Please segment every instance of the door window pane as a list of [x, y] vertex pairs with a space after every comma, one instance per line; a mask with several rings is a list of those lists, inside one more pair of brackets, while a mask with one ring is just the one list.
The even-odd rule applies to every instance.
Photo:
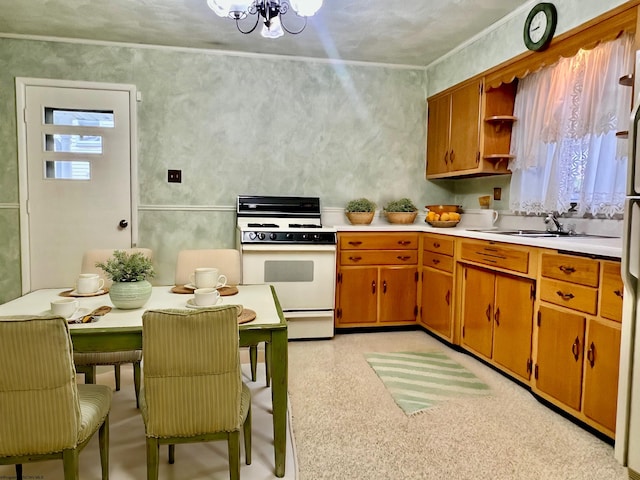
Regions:
[[45, 107], [45, 124], [72, 126], [95, 127], [110, 128], [114, 128], [114, 115], [113, 111], [90, 111], [80, 110], [60, 109], [49, 107]]
[[45, 134], [45, 150], [51, 152], [83, 153], [86, 154], [103, 154], [103, 137], [99, 135], [78, 135], [56, 134]]
[[90, 180], [91, 176], [91, 165], [89, 161], [45, 161], [45, 179], [78, 180]]

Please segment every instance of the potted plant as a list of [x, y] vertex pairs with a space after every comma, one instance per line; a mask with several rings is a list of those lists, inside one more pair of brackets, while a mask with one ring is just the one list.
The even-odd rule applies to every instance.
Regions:
[[372, 201], [366, 198], [359, 198], [348, 202], [345, 208], [346, 215], [351, 224], [370, 224], [375, 216], [376, 204]]
[[414, 203], [409, 198], [402, 198], [402, 199], [388, 202], [383, 210], [385, 215], [390, 223], [405, 224], [409, 224], [414, 222], [418, 212], [418, 210]]
[[101, 268], [113, 282], [109, 290], [109, 294], [112, 302], [118, 309], [131, 309], [143, 307], [150, 297], [152, 290], [152, 285], [147, 279], [152, 278], [155, 274], [151, 260], [141, 252], [128, 253], [124, 251], [116, 250], [111, 258], [104, 262], [96, 262], [96, 267]]

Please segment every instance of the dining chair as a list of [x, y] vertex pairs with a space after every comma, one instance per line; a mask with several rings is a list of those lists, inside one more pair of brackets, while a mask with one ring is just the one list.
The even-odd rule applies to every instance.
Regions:
[[72, 344], [66, 320], [62, 317], [52, 316], [39, 317], [14, 316], [0, 318], [0, 415], [0, 465], [15, 465], [17, 479], [22, 480], [22, 465], [26, 463], [54, 459], [63, 459], [64, 480], [79, 479], [79, 453], [95, 434], [99, 430], [99, 447], [103, 480], [108, 480], [109, 415], [112, 397], [112, 389], [103, 385], [77, 385], [72, 353]]
[[[214, 267], [219, 269], [219, 273], [226, 276], [228, 285], [234, 286], [241, 283], [241, 261], [240, 252], [235, 249], [191, 249], [179, 251], [176, 264], [175, 275], [175, 285], [184, 285], [190, 283], [190, 276], [196, 268], [203, 267]], [[252, 381], [256, 381], [257, 373], [258, 344], [249, 345], [249, 354], [251, 366], [251, 375]], [[270, 344], [265, 341], [265, 361], [266, 385], [270, 386]]]
[[[136, 406], [139, 407], [140, 375], [140, 365], [142, 358], [142, 350], [128, 350], [113, 352], [78, 352], [73, 354], [77, 372], [85, 374], [85, 383], [95, 383], [96, 377], [96, 366], [113, 365], [114, 369], [116, 391], [120, 391], [120, 382], [121, 364], [133, 363], [134, 383], [136, 398]], [[112, 283], [101, 268], [97, 267], [95, 263], [102, 263], [111, 258], [115, 250], [121, 250], [131, 253], [139, 252], [153, 260], [153, 253], [151, 249], [145, 248], [129, 248], [127, 249], [93, 249], [85, 252], [82, 259], [81, 273], [97, 273], [105, 282], [105, 288], [110, 287]]]
[[173, 465], [175, 457], [175, 444], [227, 439], [230, 479], [237, 480], [240, 475], [240, 430], [242, 426], [244, 435], [245, 461], [248, 466], [251, 462], [251, 392], [242, 381], [239, 353], [238, 305], [226, 305], [197, 310], [148, 310], [143, 315], [143, 387], [141, 391], [141, 411], [145, 427], [147, 459], [147, 480], [157, 480], [159, 465], [159, 445], [169, 444], [169, 463]]

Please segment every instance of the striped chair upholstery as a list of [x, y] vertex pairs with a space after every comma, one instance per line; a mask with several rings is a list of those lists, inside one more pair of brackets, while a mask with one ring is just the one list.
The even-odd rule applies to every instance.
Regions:
[[[74, 353], [74, 361], [77, 371], [85, 375], [85, 383], [95, 383], [96, 365], [113, 365], [115, 377], [116, 391], [120, 391], [120, 364], [132, 363], [134, 371], [134, 385], [136, 396], [136, 405], [139, 406], [140, 375], [140, 364], [142, 357], [142, 350], [129, 350], [131, 351], [109, 352], [93, 352], [89, 353], [81, 352]], [[103, 270], [96, 266], [96, 263], [105, 262], [112, 257], [113, 253], [116, 249], [93, 249], [84, 253], [82, 261], [81, 273], [97, 273], [105, 282], [105, 287], [111, 287], [112, 281], [105, 274]], [[149, 258], [153, 260], [153, 253], [151, 249], [145, 248], [130, 248], [128, 249], [117, 249], [132, 253], [140, 252]]]
[[[175, 285], [184, 285], [190, 283], [190, 276], [196, 268], [203, 267], [218, 268], [220, 274], [224, 274], [227, 278], [228, 285], [237, 285], [241, 283], [241, 261], [240, 252], [235, 249], [192, 249], [188, 250], [181, 250], [178, 254], [175, 271]], [[249, 347], [252, 380], [255, 381], [257, 376], [257, 343]], [[270, 347], [269, 343], [265, 341], [265, 359], [266, 381], [268, 387], [270, 383], [270, 364], [269, 366]]]
[[78, 453], [89, 441], [95, 432], [99, 430], [102, 479], [108, 479], [108, 417], [111, 405], [112, 393], [110, 388], [100, 385], [77, 385], [72, 356], [72, 345], [66, 320], [57, 316], [37, 317], [14, 316], [10, 317], [0, 317], [0, 414], [0, 465], [15, 464], [18, 479], [22, 479], [22, 463], [58, 458], [63, 459], [65, 480], [78, 479]]
[[238, 479], [240, 466], [240, 428], [244, 427], [246, 463], [251, 464], [251, 398], [249, 389], [241, 380], [239, 352], [239, 340], [236, 305], [228, 305], [194, 311], [174, 310], [148, 310], [143, 316], [144, 385], [141, 391], [141, 410], [146, 432], [148, 479], [158, 479], [159, 444], [169, 444], [169, 463], [174, 463], [174, 444], [227, 439], [231, 479]]

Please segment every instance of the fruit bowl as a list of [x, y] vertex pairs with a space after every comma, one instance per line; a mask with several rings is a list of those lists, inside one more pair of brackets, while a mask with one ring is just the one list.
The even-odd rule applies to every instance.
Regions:
[[439, 215], [446, 212], [447, 213], [453, 212], [458, 213], [462, 213], [462, 207], [459, 205], [428, 205], [424, 207], [429, 211], [431, 211]]
[[459, 220], [447, 221], [431, 221], [427, 220], [427, 223], [432, 226], [436, 228], [448, 228], [455, 227], [459, 222]]

